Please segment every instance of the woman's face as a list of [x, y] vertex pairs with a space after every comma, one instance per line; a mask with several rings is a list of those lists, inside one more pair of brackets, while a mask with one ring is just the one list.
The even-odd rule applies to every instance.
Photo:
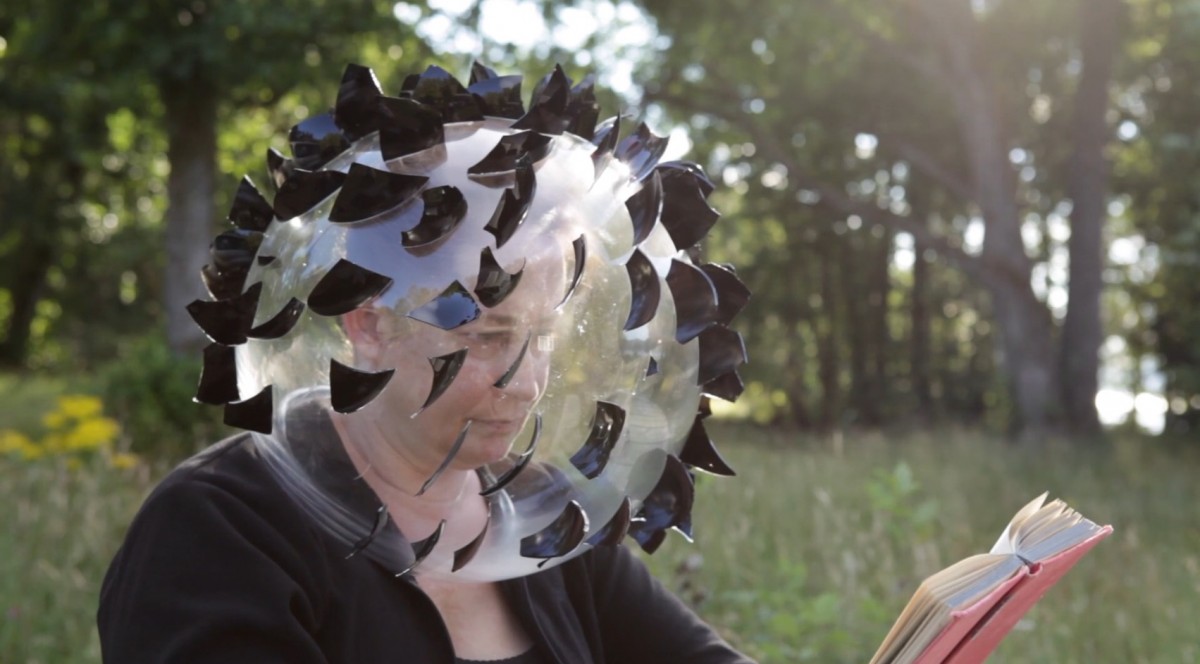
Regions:
[[[482, 308], [477, 319], [449, 331], [388, 311], [359, 310], [353, 323], [357, 355], [378, 370], [394, 368], [395, 373], [384, 392], [366, 408], [351, 417], [372, 418], [379, 439], [418, 472], [427, 475], [437, 469], [451, 453], [460, 434], [466, 431], [465, 438], [449, 467], [468, 471], [504, 458], [523, 429], [547, 384], [559, 285], [562, 266], [529, 263], [516, 288], [498, 306]], [[429, 401], [436, 382], [456, 366], [458, 370], [442, 393]]]

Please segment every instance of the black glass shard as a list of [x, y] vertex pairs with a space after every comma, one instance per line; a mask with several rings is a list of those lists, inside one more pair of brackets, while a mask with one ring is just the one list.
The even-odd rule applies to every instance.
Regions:
[[217, 300], [226, 300], [237, 297], [242, 294], [245, 281], [253, 259], [261, 244], [264, 235], [260, 232], [238, 229], [231, 229], [220, 234], [213, 241], [210, 247], [210, 262], [202, 270], [202, 278], [209, 293]]
[[612, 451], [621, 436], [626, 416], [624, 409], [613, 403], [602, 401], [597, 401], [589, 435], [582, 447], [570, 458], [570, 462], [588, 479], [594, 479], [602, 473]]
[[712, 414], [710, 397], [702, 394], [697, 409], [697, 416], [703, 419], [711, 416]]
[[348, 140], [354, 141], [378, 129], [377, 101], [383, 94], [379, 81], [371, 69], [357, 64], [349, 64], [344, 71], [338, 93], [334, 111], [334, 119]]
[[267, 227], [274, 218], [274, 212], [272, 206], [261, 194], [249, 176], [244, 176], [240, 182], [228, 215], [228, 219], [241, 229], [255, 231], [265, 231]]
[[674, 259], [666, 280], [674, 301], [677, 321], [676, 338], [679, 343], [686, 343], [697, 336], [715, 321], [717, 316], [716, 292], [711, 281], [700, 269], [691, 264]]
[[234, 298], [212, 302], [197, 300], [187, 305], [187, 310], [197, 324], [212, 341], [227, 345], [236, 345], [246, 342], [262, 287], [262, 282], [257, 282], [240, 295]]
[[489, 175], [511, 171], [515, 169], [519, 160], [527, 156], [532, 163], [538, 162], [548, 154], [551, 147], [551, 138], [533, 131], [526, 131], [507, 135], [502, 137], [494, 148], [480, 161], [468, 168], [468, 175]]
[[596, 155], [601, 152], [608, 153], [614, 150], [619, 138], [620, 128], [620, 116], [612, 116], [599, 123], [595, 128], [593, 135], [591, 139], [592, 144], [596, 146], [597, 150], [593, 152], [593, 159], [596, 159]]
[[520, 553], [522, 557], [547, 559], [565, 555], [575, 549], [583, 540], [588, 528], [588, 519], [579, 503], [572, 499], [560, 514], [547, 528], [520, 540]]
[[712, 187], [705, 177], [681, 169], [671, 168], [658, 168], [654, 171], [662, 177], [663, 203], [661, 219], [677, 248], [682, 250], [696, 245], [708, 232], [719, 218], [719, 213], [706, 202], [705, 186]]
[[453, 559], [451, 571], [456, 572], [472, 560], [482, 544], [486, 536], [490, 522], [490, 511], [483, 527], [480, 532], [472, 541], [455, 551]]
[[536, 181], [532, 165], [525, 156], [518, 160], [515, 171], [516, 175], [516, 186], [505, 189], [491, 218], [485, 226], [485, 230], [495, 236], [497, 249], [502, 247], [512, 236], [525, 219], [536, 189]]
[[386, 526], [389, 519], [389, 515], [385, 506], [381, 505], [376, 509], [376, 515], [371, 528], [367, 535], [360, 539], [353, 545], [351, 550], [344, 558], [348, 560], [365, 550], [383, 530]]
[[434, 403], [449, 387], [457, 376], [467, 357], [468, 350], [464, 348], [449, 354], [428, 358], [433, 374], [430, 392], [421, 408], [416, 412], [419, 413]]
[[661, 285], [658, 275], [649, 259], [639, 249], [635, 249], [625, 265], [631, 288], [631, 308], [623, 330], [633, 330], [649, 322], [655, 316], [661, 297]]
[[641, 189], [627, 200], [625, 204], [631, 218], [634, 234], [633, 244], [641, 244], [650, 234], [664, 209], [664, 201], [662, 184], [657, 173], [653, 173], [650, 177], [645, 180]]
[[697, 415], [680, 454], [680, 460], [686, 464], [708, 473], [723, 476], [736, 476], [735, 472], [721, 456], [715, 447], [703, 424], [703, 416]]
[[703, 331], [699, 336], [699, 366], [697, 384], [702, 385], [728, 372], [733, 371], [747, 362], [748, 358], [742, 336], [737, 332], [719, 324], [714, 324]]
[[266, 159], [268, 177], [276, 190], [290, 177], [293, 172], [295, 167], [293, 161], [274, 148], [268, 148]]
[[394, 369], [377, 372], [360, 371], [331, 359], [329, 372], [331, 408], [338, 413], [351, 413], [361, 409], [381, 393], [395, 373]]
[[347, 174], [336, 171], [310, 171], [297, 168], [292, 174], [280, 187], [274, 199], [274, 214], [280, 220], [290, 220], [307, 212], [326, 199], [341, 187]]
[[383, 97], [379, 99], [380, 119], [379, 139], [382, 157], [386, 161], [444, 144], [444, 131], [442, 115], [438, 110], [411, 99]]
[[392, 279], [357, 265], [343, 258], [338, 261], [316, 285], [308, 297], [307, 306], [315, 313], [325, 316], [337, 316], [351, 311], [382, 292], [391, 285]]
[[632, 522], [627, 534], [636, 541], [646, 554], [654, 554], [665, 540], [666, 534], [665, 529], [653, 529], [646, 526], [642, 521], [635, 519]]
[[481, 312], [477, 303], [473, 300], [465, 287], [460, 282], [455, 281], [440, 294], [427, 303], [409, 312], [408, 317], [434, 326], [444, 330], [451, 330], [466, 324], [478, 318]]
[[517, 356], [513, 362], [501, 377], [494, 382], [493, 386], [499, 389], [503, 389], [510, 383], [512, 379], [518, 372], [527, 352], [532, 337], [531, 333], [526, 336], [525, 341], [519, 351]]
[[606, 166], [615, 148], [619, 138], [620, 122], [620, 116], [614, 116], [598, 124], [595, 128], [591, 141], [596, 147], [591, 156], [594, 166], [596, 177], [601, 173]]
[[694, 497], [694, 489], [691, 477], [680, 459], [672, 455], [668, 455], [666, 465], [657, 485], [644, 500], [638, 515], [642, 522], [638, 529], [663, 530], [679, 523], [690, 514]]
[[203, 366], [196, 394], [194, 398], [196, 402], [214, 405], [223, 405], [240, 399], [237, 382], [236, 353], [233, 347], [212, 343], [203, 350]]
[[655, 168], [660, 174], [664, 182], [674, 178], [689, 178], [696, 182], [702, 194], [706, 199], [713, 191], [715, 186], [699, 164], [689, 161], [669, 161], [659, 163]]
[[517, 286], [523, 273], [523, 268], [512, 274], [505, 272], [496, 260], [490, 247], [485, 247], [481, 252], [479, 272], [474, 292], [482, 304], [487, 307], [494, 307], [501, 303]]
[[414, 559], [411, 565], [401, 572], [394, 576], [401, 577], [411, 572], [432, 553], [445, 529], [446, 521], [443, 519], [432, 534], [426, 538], [412, 544]]
[[653, 134], [645, 123], [640, 123], [633, 134], [620, 141], [614, 152], [614, 156], [621, 161], [629, 165], [632, 175], [637, 179], [643, 178], [658, 162], [667, 147], [667, 139]]
[[265, 267], [269, 265], [274, 262], [278, 258], [274, 256], [260, 255], [256, 256], [256, 260], [259, 266]]
[[338, 127], [330, 113], [323, 113], [308, 118], [292, 128], [289, 135], [294, 165], [297, 170], [315, 171], [349, 148], [349, 142]]
[[568, 119], [566, 130], [571, 133], [587, 140], [591, 140], [594, 134], [600, 107], [594, 95], [595, 77], [589, 73], [582, 81], [571, 89], [566, 112]]
[[420, 496], [424, 494], [436, 481], [440, 476], [449, 466], [460, 451], [470, 429], [472, 421], [468, 420], [458, 435], [447, 454], [441, 463], [425, 481], [415, 495]]
[[521, 117], [525, 112], [521, 97], [521, 89], [523, 77], [519, 75], [495, 77], [473, 81], [467, 89], [477, 100], [484, 115], [516, 119]]
[[442, 111], [450, 105], [452, 99], [467, 92], [465, 87], [450, 73], [444, 69], [435, 65], [430, 65], [417, 79], [414, 86], [409, 91], [414, 100]]
[[750, 291], [729, 266], [709, 263], [700, 266], [701, 270], [707, 275], [712, 282], [717, 293], [717, 301], [718, 311], [716, 321], [727, 326], [747, 304], [751, 295]]
[[498, 78], [499, 76], [496, 71], [480, 62], [476, 60], [472, 62], [469, 78], [469, 85], [473, 85], [480, 82]]
[[416, 226], [402, 234], [402, 244], [406, 247], [416, 247], [431, 244], [448, 236], [458, 225], [467, 213], [467, 204], [460, 190], [453, 186], [446, 185], [428, 189], [422, 192], [424, 207], [421, 219]]
[[224, 406], [224, 415], [223, 420], [226, 425], [266, 434], [270, 434], [272, 430], [273, 411], [272, 400], [272, 388], [269, 384], [254, 396], [243, 401], [229, 403]]
[[444, 122], [471, 122], [485, 119], [483, 105], [477, 96], [469, 93], [462, 93], [452, 97], [442, 111]]
[[734, 402], [741, 394], [745, 389], [744, 384], [736, 370], [715, 378], [701, 386], [702, 392], [708, 395], [722, 399], [729, 402]]
[[445, 123], [481, 120], [484, 116], [478, 98], [468, 92], [456, 78], [444, 69], [436, 66], [430, 66], [416, 80], [408, 92], [413, 100], [438, 110]]
[[399, 96], [402, 98], [411, 98], [412, 93], [420, 79], [421, 75], [416, 73], [407, 74], [401, 84], [401, 91]]
[[614, 546], [619, 544], [627, 533], [631, 522], [631, 508], [629, 498], [625, 497], [614, 516], [602, 528], [587, 539], [588, 544], [594, 546]]
[[394, 209], [414, 199], [429, 179], [424, 176], [410, 175], [372, 168], [355, 162], [350, 167], [345, 180], [330, 212], [329, 221], [337, 223], [346, 223], [366, 220]]
[[648, 363], [647, 368], [645, 374], [646, 377], [650, 377], [658, 374], [660, 370], [657, 360], [653, 357], [650, 357]]
[[574, 257], [574, 264], [572, 277], [560, 302], [556, 307], [561, 307], [571, 297], [579, 283], [586, 263], [587, 253], [585, 235], [581, 235], [572, 241], [572, 245]]
[[560, 65], [556, 64], [554, 69], [540, 79], [534, 86], [530, 99], [531, 106], [538, 104], [549, 103], [564, 90], [569, 94], [572, 83], [571, 79], [566, 76]]
[[529, 129], [543, 134], [558, 135], [564, 131], [570, 119], [567, 115], [567, 106], [570, 94], [571, 82], [557, 64], [554, 70], [540, 81], [535, 87], [528, 111], [512, 125], [512, 129]]
[[542, 426], [542, 413], [536, 413], [533, 432], [528, 445], [524, 452], [518, 456], [514, 464], [490, 485], [486, 486], [480, 491], [480, 495], [486, 497], [502, 489], [520, 474], [526, 467], [532, 459], [541, 436]]
[[305, 308], [304, 303], [293, 297], [284, 306], [279, 312], [270, 319], [261, 324], [250, 329], [246, 335], [251, 338], [264, 339], [277, 339], [287, 334], [294, 326], [299, 319]]
[[673, 530], [685, 538], [687, 542], [691, 543], [694, 542], [692, 516], [690, 514], [681, 521], [670, 529]]

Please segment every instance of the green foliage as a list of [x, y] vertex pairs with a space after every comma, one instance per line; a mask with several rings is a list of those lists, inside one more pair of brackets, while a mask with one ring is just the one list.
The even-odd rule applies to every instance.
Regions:
[[100, 587], [106, 568], [150, 482], [150, 467], [116, 470], [98, 456], [73, 470], [64, 459], [30, 463], [0, 457], [0, 500], [7, 507], [0, 512], [0, 528], [6, 535], [0, 538], [0, 661], [13, 664], [44, 662], [79, 664], [100, 661], [99, 644], [94, 621]]
[[100, 369], [98, 377], [106, 405], [123, 426], [132, 452], [154, 458], [178, 460], [223, 437], [227, 430], [221, 422], [221, 409], [194, 403], [192, 399], [198, 384], [201, 364], [198, 357], [177, 356], [170, 351], [161, 335], [151, 335], [128, 343], [116, 359]]
[[878, 468], [866, 486], [867, 494], [872, 509], [885, 518], [887, 531], [897, 544], [914, 540], [927, 541], [932, 537], [937, 516], [937, 504], [933, 499], [920, 500], [919, 486], [909, 465], [901, 460], [891, 472]]
[[987, 551], [1017, 508], [1047, 489], [1098, 522], [1114, 524], [1115, 534], [1095, 549], [1028, 614], [1021, 629], [1008, 636], [989, 662], [1187, 662], [1199, 659], [1192, 626], [1200, 619], [1193, 592], [1200, 579], [1200, 534], [1189, 523], [1200, 495], [1194, 479], [1200, 460], [1196, 450], [1133, 437], [1084, 453], [1061, 441], [1047, 441], [1041, 450], [1007, 445], [992, 437], [951, 429], [900, 438], [865, 436], [820, 440], [787, 433], [712, 424], [710, 431], [739, 476], [731, 479], [709, 478], [697, 486], [693, 545], [673, 537], [647, 561], [668, 586], [677, 589], [731, 641], [765, 664], [805, 661], [860, 664], [867, 661], [923, 578], [966, 556]]

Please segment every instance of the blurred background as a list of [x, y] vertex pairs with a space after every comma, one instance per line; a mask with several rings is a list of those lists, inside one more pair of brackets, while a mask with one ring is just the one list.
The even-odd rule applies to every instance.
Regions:
[[289, 153], [288, 127], [331, 106], [346, 62], [372, 66], [390, 95], [407, 74], [438, 64], [465, 80], [472, 60], [526, 75], [525, 92], [557, 62], [576, 80], [593, 72], [604, 88], [601, 117], [626, 113], [672, 139], [669, 155], [699, 161], [719, 185], [711, 200], [726, 216], [704, 248], [708, 260], [733, 263], [756, 295], [737, 323], [750, 349], [742, 400], [716, 408], [714, 436], [741, 478], [699, 480], [695, 544], [673, 537], [650, 561], [662, 578], [737, 645], [764, 662], [866, 662], [921, 579], [965, 555], [987, 550], [1016, 508], [1046, 489], [1116, 531], [1018, 625], [991, 662], [1194, 662], [1200, 660], [1200, 510], [1200, 0], [434, 0], [423, 2], [304, 0], [7, 0], [0, 7], [0, 502], [0, 662], [97, 662], [100, 649], [92, 622], [102, 575], [142, 497], [172, 464], [225, 434], [218, 409], [192, 404], [204, 341], [183, 307], [204, 295], [198, 273], [244, 173], [265, 189], [267, 148]]

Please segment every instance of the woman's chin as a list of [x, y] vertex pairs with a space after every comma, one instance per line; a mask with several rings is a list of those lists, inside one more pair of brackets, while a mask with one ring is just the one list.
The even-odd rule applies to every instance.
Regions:
[[466, 461], [474, 468], [499, 462], [507, 456], [513, 447], [513, 443], [520, 429], [509, 431], [507, 427], [492, 431], [482, 426], [480, 431], [472, 431], [460, 455], [461, 460]]

